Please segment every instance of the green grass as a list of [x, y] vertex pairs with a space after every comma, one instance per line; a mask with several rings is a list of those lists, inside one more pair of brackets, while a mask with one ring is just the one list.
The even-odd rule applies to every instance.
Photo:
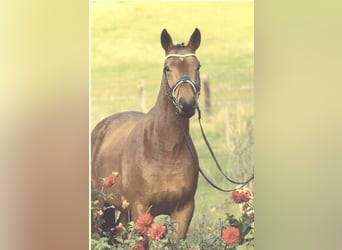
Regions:
[[[254, 28], [254, 2], [203, 2], [199, 3], [191, 2], [186, 3], [164, 2], [141, 3], [137, 2], [92, 2], [91, 7], [91, 123], [92, 128], [102, 119], [111, 114], [123, 111], [134, 110], [139, 110], [138, 90], [137, 85], [140, 80], [145, 81], [146, 101], [147, 110], [153, 106], [159, 90], [161, 78], [164, 53], [160, 44], [160, 34], [163, 28], [167, 28], [173, 39], [174, 43], [187, 42], [195, 27], [200, 28], [202, 35], [201, 45], [197, 52], [201, 61], [201, 73], [209, 75], [210, 81], [213, 111], [211, 115], [206, 115], [202, 110], [202, 121], [210, 142], [226, 172], [233, 176], [239, 176], [240, 170], [233, 167], [236, 160], [229, 152], [225, 137], [226, 129], [226, 112], [228, 107], [228, 114], [231, 122], [253, 118]], [[226, 212], [237, 212], [236, 206], [231, 204], [228, 194], [222, 193], [210, 188], [201, 177], [196, 197], [197, 203], [194, 218], [188, 235], [195, 234], [196, 228], [204, 219], [210, 228], [220, 218], [224, 218]], [[222, 179], [218, 173], [200, 134], [196, 115], [191, 122], [191, 134], [196, 146], [202, 168], [222, 186], [229, 188], [234, 187]], [[204, 107], [202, 95], [200, 101], [200, 107]]]

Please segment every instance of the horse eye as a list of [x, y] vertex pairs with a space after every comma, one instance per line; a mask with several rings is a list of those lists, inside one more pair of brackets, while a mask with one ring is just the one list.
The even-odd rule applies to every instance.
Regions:
[[196, 69], [198, 72], [200, 70], [201, 66], [199, 63]]
[[164, 69], [166, 72], [170, 72], [171, 71], [169, 67], [170, 66], [165, 65]]

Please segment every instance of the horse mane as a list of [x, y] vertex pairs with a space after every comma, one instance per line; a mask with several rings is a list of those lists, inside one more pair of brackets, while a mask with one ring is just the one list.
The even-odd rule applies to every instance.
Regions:
[[176, 49], [180, 49], [185, 47], [185, 46], [184, 42], [177, 44], [174, 46]]

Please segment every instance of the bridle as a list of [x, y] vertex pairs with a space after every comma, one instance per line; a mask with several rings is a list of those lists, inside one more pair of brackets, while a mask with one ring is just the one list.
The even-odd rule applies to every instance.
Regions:
[[[177, 114], [178, 114], [180, 110], [180, 106], [177, 100], [177, 98], [175, 94], [177, 89], [178, 88], [183, 84], [188, 84], [190, 85], [195, 97], [196, 103], [196, 107], [193, 108], [197, 108], [197, 101], [200, 94], [200, 90], [201, 86], [200, 81], [200, 77], [198, 76], [199, 80], [198, 85], [197, 87], [196, 83], [191, 77], [187, 76], [183, 76], [178, 79], [173, 85], [172, 87], [169, 86], [167, 76], [167, 70], [165, 66], [163, 72], [165, 78], [164, 82], [166, 91], [169, 97], [171, 98], [172, 102], [176, 109]], [[190, 57], [192, 56], [198, 59], [195, 53], [189, 53], [187, 54], [170, 54], [165, 57], [165, 61], [170, 58], [172, 57], [176, 57], [180, 59], [182, 62], [186, 57]]]

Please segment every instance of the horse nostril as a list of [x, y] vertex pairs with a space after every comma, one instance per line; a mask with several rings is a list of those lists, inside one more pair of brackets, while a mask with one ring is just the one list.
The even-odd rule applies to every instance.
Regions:
[[196, 99], [194, 98], [192, 98], [188, 101], [187, 102], [184, 98], [180, 97], [179, 100], [179, 106], [181, 109], [185, 109], [187, 110], [191, 109], [196, 108], [197, 104]]

